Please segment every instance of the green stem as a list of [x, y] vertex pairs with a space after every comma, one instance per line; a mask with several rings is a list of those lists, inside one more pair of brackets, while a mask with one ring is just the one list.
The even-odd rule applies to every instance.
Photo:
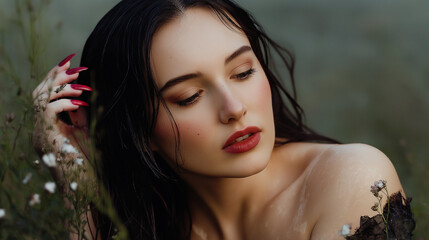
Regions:
[[26, 112], [25, 110], [23, 118], [19, 125], [18, 129], [17, 129], [15, 137], [13, 141], [12, 150], [12, 154], [15, 150], [16, 146], [20, 132], [22, 128], [26, 121], [27, 110]]
[[385, 191], [386, 189], [387, 203], [388, 209], [387, 214], [386, 221], [385, 219], [386, 225], [386, 230], [385, 228], [386, 234], [386, 239], [389, 239], [388, 234], [388, 229], [389, 223], [388, 223], [390, 211], [390, 199], [387, 188], [386, 186]]
[[[386, 239], [388, 240], [388, 217], [387, 215], [387, 220], [384, 215], [381, 199], [382, 201], [382, 197], [380, 196], [381, 197], [377, 197], [379, 204], [378, 212], [381, 216], [386, 226], [384, 230], [386, 234]], [[388, 200], [389, 203], [389, 198], [387, 198]], [[388, 207], [389, 209], [389, 204]]]

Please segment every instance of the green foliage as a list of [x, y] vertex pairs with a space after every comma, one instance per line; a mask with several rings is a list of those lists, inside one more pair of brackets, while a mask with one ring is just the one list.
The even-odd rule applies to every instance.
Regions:
[[[2, 12], [0, 21], [4, 24], [0, 27], [0, 66], [1, 90], [8, 90], [1, 93], [0, 152], [0, 208], [5, 209], [5, 215], [0, 221], [0, 239], [18, 239], [39, 237], [41, 239], [66, 239], [69, 233], [66, 228], [65, 220], [73, 217], [73, 211], [64, 207], [63, 196], [56, 191], [53, 195], [44, 190], [44, 182], [53, 181], [47, 168], [40, 164], [34, 164], [38, 157], [33, 150], [31, 142], [32, 138], [33, 119], [31, 91], [47, 70], [42, 65], [43, 52], [48, 42], [44, 38], [47, 30], [40, 18], [51, 1], [20, 1], [11, 3], [1, 2], [1, 9], [13, 11], [10, 18]], [[40, 195], [40, 202], [30, 206], [29, 201], [35, 193]], [[23, 178], [32, 175], [26, 184], [23, 183]]]
[[[77, 189], [66, 191], [57, 186], [51, 193], [44, 184], [51, 182], [53, 184], [52, 170], [39, 158], [33, 149], [32, 142], [34, 115], [32, 93], [33, 89], [42, 81], [48, 70], [44, 63], [48, 52], [55, 49], [49, 49], [51, 39], [57, 32], [57, 28], [46, 23], [47, 10], [52, 2], [48, 0], [18, 0], [11, 2], [0, 1], [0, 66], [0, 88], [3, 92], [0, 96], [0, 208], [4, 214], [0, 219], [0, 239], [68, 239], [71, 232], [81, 239], [86, 239], [84, 227], [87, 222], [88, 208], [89, 204], [93, 205], [101, 212], [112, 219], [119, 231], [115, 239], [127, 239], [127, 232], [118, 218], [103, 186], [99, 186], [98, 196], [86, 184], [77, 185]], [[70, 175], [68, 181], [72, 181], [76, 176]], [[90, 156], [95, 158], [95, 153]]]

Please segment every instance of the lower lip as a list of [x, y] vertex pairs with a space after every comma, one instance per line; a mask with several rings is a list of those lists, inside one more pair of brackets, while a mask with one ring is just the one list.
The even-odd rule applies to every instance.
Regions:
[[223, 149], [225, 151], [229, 153], [241, 153], [249, 151], [258, 145], [258, 144], [260, 140], [260, 132], [256, 132], [258, 133], [255, 133], [246, 139], [242, 141], [236, 142]]

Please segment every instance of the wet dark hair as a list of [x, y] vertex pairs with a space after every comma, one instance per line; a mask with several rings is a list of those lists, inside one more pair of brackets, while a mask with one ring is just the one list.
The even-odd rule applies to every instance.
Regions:
[[[185, 184], [157, 153], [151, 150], [150, 143], [159, 107], [166, 107], [152, 76], [150, 61], [150, 52], [153, 36], [160, 27], [183, 14], [186, 9], [194, 7], [204, 7], [213, 10], [225, 24], [232, 29], [241, 29], [247, 36], [253, 50], [268, 78], [271, 88], [276, 136], [279, 144], [301, 141], [313, 141], [336, 142], [331, 139], [320, 135], [308, 128], [303, 122], [303, 113], [296, 101], [296, 93], [293, 75], [294, 65], [293, 55], [270, 39], [250, 14], [230, 0], [123, 0], [110, 10], [99, 22], [87, 40], [82, 54], [81, 65], [90, 68], [80, 74], [78, 82], [89, 85], [95, 89], [96, 98], [91, 107], [88, 122], [96, 118], [95, 139], [96, 145], [101, 154], [99, 158], [102, 167], [100, 177], [109, 192], [114, 205], [120, 217], [124, 223], [132, 239], [189, 239], [192, 221], [187, 200], [187, 190]], [[280, 56], [288, 70], [292, 88], [291, 93], [283, 87], [280, 81], [272, 70], [271, 51], [275, 52]], [[96, 222], [102, 230], [103, 239], [111, 238], [112, 223], [104, 221], [103, 215], [97, 215]], [[89, 101], [89, 96], [83, 95], [83, 100]], [[171, 126], [176, 127], [173, 118]], [[181, 134], [177, 132], [176, 140]]]

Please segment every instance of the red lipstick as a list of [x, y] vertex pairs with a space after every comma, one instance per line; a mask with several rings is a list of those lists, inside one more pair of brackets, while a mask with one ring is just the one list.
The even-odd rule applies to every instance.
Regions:
[[246, 152], [252, 149], [257, 146], [260, 140], [260, 134], [261, 130], [258, 127], [252, 126], [244, 129], [245, 130], [238, 131], [232, 134], [228, 139], [224, 145], [222, 149], [229, 153], [241, 153]]

